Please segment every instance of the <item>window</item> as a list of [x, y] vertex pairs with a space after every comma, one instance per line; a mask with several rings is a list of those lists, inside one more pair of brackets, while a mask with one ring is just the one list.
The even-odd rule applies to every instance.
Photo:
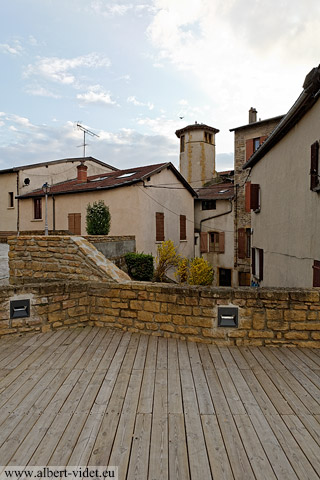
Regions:
[[318, 189], [319, 185], [319, 142], [317, 141], [311, 145], [311, 158], [310, 179], [310, 189], [314, 191], [314, 190]]
[[156, 212], [156, 241], [164, 241], [165, 238], [164, 233], [164, 213], [160, 212]]
[[216, 200], [202, 200], [202, 210], [215, 210], [216, 208]]
[[264, 260], [264, 254], [263, 249], [257, 248], [252, 248], [252, 274], [257, 280], [261, 281], [263, 280]]
[[209, 252], [222, 253], [224, 253], [225, 249], [225, 233], [223, 232], [210, 232], [208, 233], [209, 237]]
[[213, 137], [212, 133], [206, 132], [204, 132], [204, 141], [211, 144], [213, 143]]
[[231, 278], [232, 269], [219, 268], [219, 286], [231, 286], [232, 281]]
[[41, 198], [37, 198], [33, 200], [33, 209], [34, 219], [42, 219], [42, 200]]
[[72, 234], [77, 235], [81, 235], [81, 213], [71, 213], [69, 214], [68, 215], [68, 231]]
[[8, 192], [8, 208], [13, 208], [14, 206], [14, 193], [12, 192]]
[[186, 232], [186, 216], [184, 215], [180, 215], [180, 241], [186, 240], [187, 239]]
[[249, 258], [251, 257], [251, 228], [246, 228], [246, 257]]
[[312, 268], [313, 268], [313, 287], [320, 287], [320, 261], [314, 260], [314, 264]]
[[258, 184], [252, 184], [251, 182], [247, 182], [245, 185], [245, 211], [249, 213], [252, 209], [257, 214], [260, 210], [260, 185]]
[[265, 140], [266, 140], [267, 136], [260, 136], [262, 137], [258, 137], [246, 140], [246, 161], [250, 160], [249, 159], [253, 154]]
[[180, 151], [182, 154], [185, 150], [185, 135], [181, 135], [180, 140]]
[[238, 277], [239, 282], [239, 286], [250, 286], [250, 273], [246, 272], [239, 272]]

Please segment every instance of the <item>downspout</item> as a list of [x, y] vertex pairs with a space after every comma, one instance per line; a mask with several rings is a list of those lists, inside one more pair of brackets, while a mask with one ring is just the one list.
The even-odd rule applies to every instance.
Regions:
[[[219, 214], [204, 218], [205, 219], [200, 220], [200, 235], [201, 237], [202, 224], [203, 222], [220, 217], [228, 214], [232, 212], [233, 210], [233, 198], [229, 199], [230, 205], [230, 209], [227, 211]], [[202, 256], [201, 252], [200, 251], [200, 256]]]
[[52, 196], [52, 200], [53, 216], [53, 224], [52, 228], [54, 232], [56, 228], [55, 227], [55, 198], [53, 194]]

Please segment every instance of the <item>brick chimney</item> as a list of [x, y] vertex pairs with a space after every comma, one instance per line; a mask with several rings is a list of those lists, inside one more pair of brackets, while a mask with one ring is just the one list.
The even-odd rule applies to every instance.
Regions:
[[255, 108], [251, 107], [251, 109], [249, 111], [249, 124], [257, 122], [257, 110]]
[[87, 169], [88, 167], [83, 163], [79, 163], [81, 164], [77, 166], [77, 182], [80, 183], [86, 183], [87, 181]]

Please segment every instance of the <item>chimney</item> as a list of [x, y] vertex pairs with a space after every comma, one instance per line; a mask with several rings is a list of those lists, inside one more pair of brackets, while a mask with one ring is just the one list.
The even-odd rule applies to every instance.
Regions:
[[83, 163], [79, 163], [81, 164], [77, 166], [77, 182], [80, 183], [86, 183], [87, 181], [87, 169], [88, 167]]
[[249, 124], [257, 122], [257, 110], [255, 108], [251, 107], [251, 109], [249, 111]]

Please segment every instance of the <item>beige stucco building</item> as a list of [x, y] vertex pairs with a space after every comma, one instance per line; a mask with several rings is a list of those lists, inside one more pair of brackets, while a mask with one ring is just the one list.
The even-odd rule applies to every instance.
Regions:
[[[21, 217], [19, 206], [19, 201], [16, 197], [20, 195], [24, 195], [38, 188], [41, 188], [43, 184], [47, 183], [50, 185], [74, 178], [77, 164], [84, 159], [76, 158], [69, 158], [59, 160], [10, 168], [11, 169], [0, 170], [0, 232], [16, 232], [22, 230], [22, 226], [20, 221]], [[92, 157], [86, 157], [85, 159], [89, 175], [94, 175], [114, 171], [118, 169]]]
[[[55, 230], [67, 230], [77, 235], [86, 235], [86, 213], [87, 205], [102, 199], [109, 208], [111, 215], [111, 226], [110, 235], [116, 236], [129, 235], [134, 235], [136, 239], [136, 250], [140, 252], [156, 255], [158, 245], [163, 240], [173, 240], [179, 253], [184, 256], [193, 257], [194, 251], [194, 204], [193, 199], [196, 194], [193, 190], [171, 163], [162, 164], [139, 167], [91, 176], [87, 175], [86, 165], [74, 165], [73, 180], [51, 185], [48, 200], [48, 227], [50, 231], [55, 224]], [[37, 190], [20, 196], [20, 218], [21, 230], [45, 230], [45, 211], [44, 194], [42, 190]], [[167, 189], [167, 185], [178, 184], [179, 188]]]
[[253, 249], [252, 268], [252, 277], [260, 286], [275, 287], [305, 287], [320, 286], [320, 179], [319, 153], [320, 131], [320, 66], [311, 71], [304, 82], [303, 91], [292, 107], [261, 147], [253, 154], [244, 167], [250, 175], [247, 190], [247, 201], [252, 213], [252, 245]]

